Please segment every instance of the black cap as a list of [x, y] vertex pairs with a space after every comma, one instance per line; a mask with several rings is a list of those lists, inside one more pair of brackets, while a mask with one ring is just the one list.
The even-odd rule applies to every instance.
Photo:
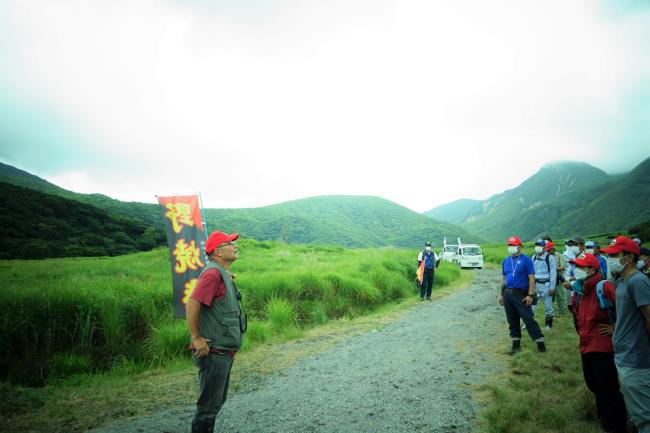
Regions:
[[650, 249], [643, 247], [641, 247], [640, 250], [640, 255], [649, 256], [650, 256]]
[[585, 239], [579, 236], [575, 236], [572, 240], [574, 242], [578, 244], [585, 244]]
[[426, 242], [425, 246], [432, 246], [431, 242]]

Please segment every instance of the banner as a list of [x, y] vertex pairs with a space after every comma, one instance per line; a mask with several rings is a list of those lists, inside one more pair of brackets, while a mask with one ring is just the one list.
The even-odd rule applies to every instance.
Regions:
[[173, 289], [173, 309], [175, 318], [185, 318], [185, 305], [197, 282], [199, 274], [207, 261], [205, 253], [206, 232], [201, 212], [198, 195], [185, 196], [158, 197], [165, 223], [170, 254]]

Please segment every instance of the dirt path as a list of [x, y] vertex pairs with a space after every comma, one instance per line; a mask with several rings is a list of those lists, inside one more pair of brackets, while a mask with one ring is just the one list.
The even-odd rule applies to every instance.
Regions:
[[[470, 432], [478, 409], [478, 404], [472, 398], [472, 386], [487, 381], [487, 376], [501, 371], [496, 353], [504, 353], [499, 340], [507, 332], [502, 309], [496, 304], [494, 287], [498, 276], [497, 271], [485, 269], [478, 272], [472, 286], [437, 301], [418, 304], [397, 320], [379, 329], [345, 339], [329, 350], [299, 360], [293, 366], [268, 377], [254, 388], [231, 393], [216, 423], [215, 432], [263, 433], [310, 432]], [[91, 432], [96, 433], [188, 433], [194, 407], [160, 411], [153, 415]]]

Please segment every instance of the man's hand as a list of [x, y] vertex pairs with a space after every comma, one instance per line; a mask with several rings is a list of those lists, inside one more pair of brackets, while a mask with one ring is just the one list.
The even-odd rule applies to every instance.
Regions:
[[563, 283], [564, 288], [567, 289], [571, 290], [572, 288], [572, 283], [569, 281]]
[[498, 301], [500, 305], [504, 305], [504, 300], [502, 295], [500, 293], [497, 297]]
[[528, 295], [523, 299], [523, 303], [527, 306], [530, 306], [533, 302], [533, 297], [532, 295]]
[[195, 355], [199, 358], [207, 356], [209, 353], [209, 348], [208, 343], [210, 340], [200, 336], [195, 338], [192, 338], [192, 342], [195, 349]]
[[550, 289], [549, 287], [548, 294], [550, 296], [551, 296], [555, 293], [555, 289], [551, 287]]
[[613, 325], [609, 324], [600, 324], [596, 326], [601, 335], [605, 336], [612, 335], [614, 329]]

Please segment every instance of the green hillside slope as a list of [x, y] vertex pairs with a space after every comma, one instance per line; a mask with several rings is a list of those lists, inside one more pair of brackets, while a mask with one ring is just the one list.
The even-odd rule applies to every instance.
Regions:
[[144, 223], [158, 227], [161, 231], [163, 228], [163, 223], [159, 212], [158, 205], [136, 202], [125, 202], [113, 199], [107, 196], [100, 194], [83, 194], [67, 190], [53, 184], [39, 177], [17, 168], [0, 162], [0, 182], [4, 182], [42, 192], [50, 194], [54, 194], [62, 197], [98, 207], [112, 214], [139, 220]]
[[207, 209], [206, 216], [209, 230], [217, 229], [240, 232], [259, 240], [281, 240], [291, 243], [337, 244], [350, 247], [389, 246], [420, 247], [428, 239], [440, 246], [443, 236], [454, 238], [459, 236], [466, 242], [478, 242], [483, 240], [461, 228], [445, 222], [437, 221], [382, 198], [369, 196], [321, 196], [287, 202], [266, 207], [247, 209]]
[[0, 258], [5, 259], [21, 258], [26, 259], [36, 259], [52, 257], [117, 255], [148, 250], [164, 242], [164, 233], [138, 221], [121, 217], [117, 217], [95, 207], [61, 197], [2, 182], [0, 182], [0, 225], [3, 229], [3, 235], [0, 239]]
[[[620, 176], [611, 176], [601, 170], [584, 163], [566, 162], [547, 165], [517, 187], [483, 201], [460, 200], [433, 209], [425, 214], [443, 218], [489, 240], [497, 241], [516, 233], [526, 239], [531, 239], [547, 233], [561, 237], [577, 234], [613, 232], [628, 229], [631, 225], [647, 220], [650, 216], [650, 211], [642, 203], [650, 198], [650, 188], [644, 180], [650, 173], [650, 159], [640, 164], [630, 173]], [[603, 217], [604, 210], [615, 203], [615, 209]]]

